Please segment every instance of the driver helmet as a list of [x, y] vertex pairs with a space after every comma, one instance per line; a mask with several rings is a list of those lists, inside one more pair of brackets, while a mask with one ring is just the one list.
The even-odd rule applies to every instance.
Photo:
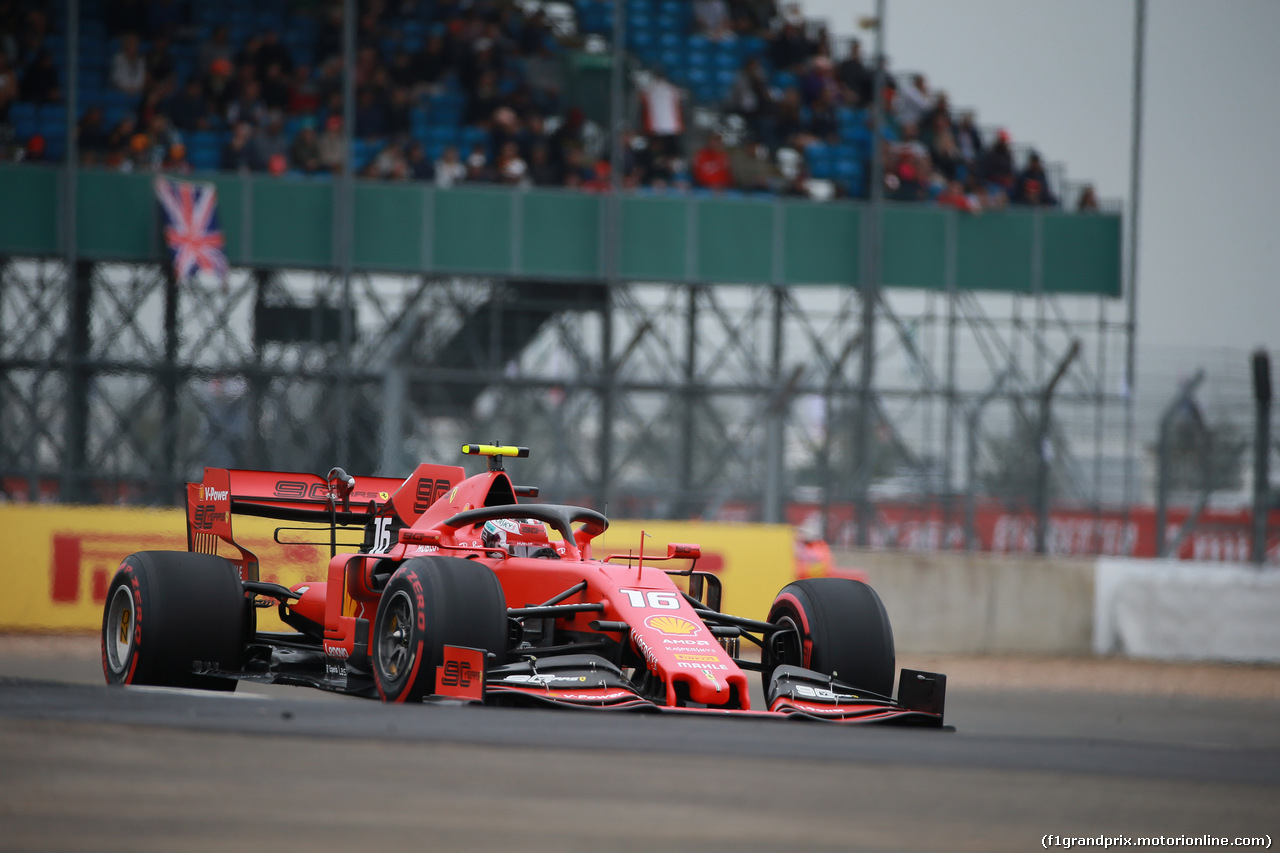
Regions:
[[485, 547], [501, 549], [511, 556], [521, 557], [538, 556], [550, 556], [544, 552], [556, 553], [551, 547], [545, 524], [532, 519], [496, 519], [484, 522], [481, 537]]

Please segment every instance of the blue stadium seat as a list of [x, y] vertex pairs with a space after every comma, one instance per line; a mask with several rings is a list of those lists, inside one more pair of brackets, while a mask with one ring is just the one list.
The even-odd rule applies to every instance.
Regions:
[[194, 169], [201, 170], [217, 170], [220, 165], [220, 153], [217, 147], [193, 147], [188, 147], [187, 159]]

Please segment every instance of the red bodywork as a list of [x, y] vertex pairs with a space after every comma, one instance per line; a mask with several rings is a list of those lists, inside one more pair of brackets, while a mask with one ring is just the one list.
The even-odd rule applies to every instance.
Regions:
[[[665, 703], [668, 708], [705, 706], [704, 710], [751, 712], [747, 675], [667, 571], [691, 569], [700, 553], [697, 545], [675, 545], [640, 560], [623, 555], [593, 555], [592, 541], [605, 527], [588, 523], [574, 529], [571, 538], [546, 538], [560, 559], [511, 555], [483, 542], [483, 522], [453, 527], [446, 522], [460, 513], [481, 508], [516, 504], [519, 491], [502, 469], [466, 478], [460, 466], [422, 464], [405, 480], [358, 476], [343, 483], [313, 475], [208, 468], [201, 483], [188, 485], [189, 550], [228, 556], [246, 582], [258, 580], [257, 558], [234, 541], [232, 513], [287, 519], [309, 513], [312, 523], [332, 518], [337, 526], [366, 528], [366, 547], [362, 552], [338, 552], [329, 560], [326, 581], [295, 584], [291, 591], [301, 597], [280, 606], [295, 620], [302, 619], [322, 630], [324, 655], [335, 665], [351, 659], [373, 620], [381, 597], [373, 578], [374, 570], [421, 556], [440, 555], [476, 559], [491, 568], [501, 584], [508, 608], [536, 607], [585, 582], [585, 588], [556, 604], [600, 604], [603, 610], [556, 615], [556, 636], [602, 636], [625, 645], [636, 668], [647, 667], [665, 686], [665, 696], [644, 699], [632, 691], [604, 684], [561, 687], [549, 679], [489, 681], [487, 694], [520, 693], [565, 704], [628, 707]], [[772, 708], [754, 714], [815, 716], [845, 720], [921, 716], [882, 700], [860, 708], [846, 704], [834, 714], [830, 706], [778, 699]]]

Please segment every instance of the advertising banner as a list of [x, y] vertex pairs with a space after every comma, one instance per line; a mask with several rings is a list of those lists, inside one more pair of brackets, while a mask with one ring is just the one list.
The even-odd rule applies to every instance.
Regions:
[[[181, 509], [148, 510], [112, 507], [63, 507], [8, 505], [0, 508], [0, 535], [9, 546], [3, 574], [5, 594], [0, 597], [0, 631], [96, 631], [100, 628], [107, 588], [123, 557], [141, 550], [187, 550], [185, 514]], [[725, 608], [741, 615], [763, 619], [776, 592], [795, 575], [791, 528], [783, 525], [627, 521], [614, 523], [595, 543], [595, 554], [639, 552], [641, 529], [649, 534], [644, 550], [651, 556], [664, 555], [669, 542], [698, 543], [704, 548], [697, 567], [723, 578]], [[326, 578], [328, 558], [328, 528], [302, 529], [296, 524], [236, 515], [234, 523], [235, 540], [259, 557], [261, 580], [289, 585]], [[274, 609], [257, 610], [259, 630], [290, 630], [279, 622]], [[340, 537], [353, 550], [360, 537], [349, 531]], [[672, 561], [672, 568], [686, 568], [688, 560]]]

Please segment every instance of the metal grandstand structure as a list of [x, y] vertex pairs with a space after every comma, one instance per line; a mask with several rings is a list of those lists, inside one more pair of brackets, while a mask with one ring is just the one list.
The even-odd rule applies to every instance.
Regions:
[[[717, 201], [690, 217], [681, 268], [694, 274], [650, 278], [625, 271], [629, 247], [614, 197], [601, 204], [600, 251], [589, 276], [520, 275], [530, 223], [512, 209], [511, 273], [440, 269], [440, 243], [424, 239], [419, 272], [356, 264], [352, 181], [334, 181], [332, 264], [255, 263], [247, 250], [226, 281], [175, 279], [153, 250], [121, 259], [113, 250], [84, 253], [75, 164], [61, 169], [61, 207], [50, 212], [58, 238], [24, 250], [21, 235], [0, 244], [0, 500], [166, 504], [182, 502], [182, 486], [206, 465], [406, 473], [417, 460], [453, 461], [463, 441], [496, 440], [530, 445], [535, 453], [515, 473], [554, 501], [589, 501], [617, 516], [783, 520], [792, 504], [820, 507], [827, 538], [850, 542], [854, 533], [834, 520], [849, 506], [902, 502], [957, 520], [976, 496], [1028, 514], [1052, 502], [1098, 513], [1135, 499], [1131, 398], [1133, 315], [1116, 286], [1052, 287], [1040, 220], [1026, 227], [1027, 284], [989, 290], [968, 280], [954, 214], [930, 245], [937, 262], [932, 287], [884, 286], [883, 211], [876, 198], [846, 240], [862, 246], [857, 286], [837, 278], [792, 280], [790, 265], [813, 239], [785, 231], [783, 202], [746, 211], [751, 222], [765, 216], [772, 268], [750, 284], [701, 271], [761, 248], [712, 230]], [[909, 228], [896, 263], [909, 279], [919, 270]], [[258, 241], [250, 189], [243, 190], [245, 244]], [[414, 207], [429, 231], [433, 196]]]
[[[784, 503], [799, 500], [836, 503], [857, 498], [853, 443], [860, 392], [861, 293], [851, 288], [622, 283], [551, 285], [514, 280], [360, 273], [352, 276], [349, 307], [357, 325], [349, 353], [343, 353], [336, 331], [345, 295], [341, 276], [328, 272], [235, 269], [225, 286], [213, 281], [174, 282], [162, 265], [77, 262], [70, 277], [64, 260], [8, 257], [0, 274], [0, 469], [8, 499], [166, 503], [180, 500], [178, 486], [208, 464], [326, 471], [333, 464], [394, 475], [417, 459], [452, 459], [461, 441], [492, 438], [531, 444], [537, 451], [519, 472], [553, 499], [593, 499], [626, 516], [781, 518]], [[977, 470], [976, 489], [1031, 506], [1025, 466], [1041, 390], [1074, 339], [1084, 343], [1056, 396], [1051, 441], [1055, 500], [1083, 507], [1123, 505], [1126, 494], [1115, 473], [1133, 450], [1120, 441], [1128, 398], [1122, 386], [1128, 328], [1115, 301], [1100, 297], [883, 291], [877, 307], [872, 469], [864, 475], [873, 496], [952, 499], [967, 489], [966, 470]], [[980, 428], [975, 469], [964, 464], [970, 424]]]

